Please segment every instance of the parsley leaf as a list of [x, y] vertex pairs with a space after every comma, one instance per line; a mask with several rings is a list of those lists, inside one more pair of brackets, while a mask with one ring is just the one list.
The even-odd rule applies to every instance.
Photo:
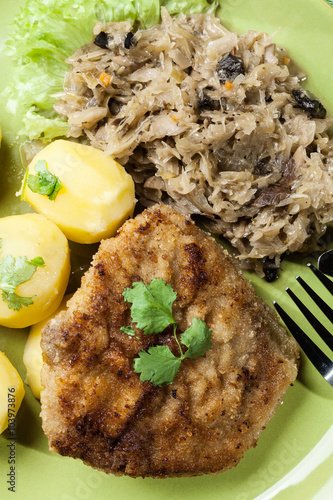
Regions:
[[128, 326], [130, 327], [122, 327], [119, 329], [128, 335], [133, 336], [135, 336], [135, 331], [132, 326]]
[[[173, 324], [173, 332], [180, 351], [180, 356], [175, 356], [167, 345], [149, 347], [148, 351], [143, 350], [138, 353], [139, 357], [134, 359], [134, 371], [141, 374], [140, 381], [151, 381], [154, 386], [172, 382], [184, 359], [189, 358], [195, 359], [200, 356], [211, 347], [211, 332], [203, 320], [194, 317], [190, 328], [180, 335], [181, 343], [189, 349], [184, 353], [176, 334], [177, 326], [172, 314], [172, 306], [177, 296], [170, 284], [166, 284], [164, 280], [155, 278], [148, 286], [141, 282], [134, 282], [131, 288], [125, 288], [123, 295], [126, 301], [132, 303], [131, 314], [133, 322], [137, 323], [137, 327], [143, 330], [145, 334], [155, 334], [163, 332], [167, 326]], [[120, 328], [129, 335], [136, 335], [133, 326]]]
[[32, 297], [22, 297], [13, 292], [8, 293], [3, 291], [2, 296], [2, 300], [7, 303], [9, 309], [14, 309], [12, 310], [18, 311], [24, 306], [28, 306], [33, 304], [33, 301], [36, 297], [36, 295]]
[[32, 191], [39, 194], [48, 196], [49, 200], [54, 200], [62, 186], [62, 185], [58, 177], [53, 174], [47, 169], [47, 165], [45, 160], [38, 160], [35, 166], [36, 175], [29, 174], [27, 178], [27, 184]]
[[206, 323], [202, 320], [197, 318], [193, 318], [192, 322], [192, 326], [187, 329], [180, 337], [182, 343], [188, 347], [188, 349], [183, 357], [195, 359], [198, 357], [203, 355], [205, 350], [209, 350], [211, 346], [211, 336], [212, 330], [208, 330]]
[[15, 259], [12, 255], [8, 255], [0, 261], [0, 288], [2, 291], [2, 300], [8, 303], [8, 308], [18, 311], [24, 306], [32, 305], [33, 299], [37, 296], [29, 297], [21, 297], [15, 293], [16, 287], [30, 279], [36, 271], [37, 267], [45, 265], [44, 261], [40, 256], [30, 261], [29, 262], [25, 256], [20, 256]]
[[119, 329], [125, 333], [130, 336], [133, 336], [138, 339], [141, 338], [137, 336], [135, 331], [133, 327], [131, 326], [127, 326], [129, 327], [122, 327]]
[[141, 373], [140, 378], [141, 381], [151, 381], [154, 386], [161, 385], [165, 382], [170, 384], [178, 371], [181, 364], [182, 358], [176, 357], [170, 350], [168, 346], [154, 346], [149, 348], [147, 352], [143, 350], [138, 353], [139, 357], [134, 359], [134, 371], [137, 373]]
[[137, 328], [142, 329], [145, 334], [152, 334], [161, 333], [170, 324], [174, 324], [175, 321], [172, 315], [172, 305], [176, 298], [177, 294], [172, 288], [170, 284], [166, 284], [165, 281], [155, 278], [148, 286], [141, 282], [134, 282], [131, 288], [125, 288], [123, 295], [126, 301], [132, 303], [131, 312], [133, 322], [137, 323]]

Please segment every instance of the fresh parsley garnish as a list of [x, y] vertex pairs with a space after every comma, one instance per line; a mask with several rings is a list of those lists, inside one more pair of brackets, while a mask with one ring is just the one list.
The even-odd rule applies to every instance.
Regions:
[[137, 328], [142, 329], [145, 334], [153, 334], [162, 332], [168, 326], [175, 323], [172, 313], [172, 305], [176, 298], [177, 294], [172, 288], [170, 284], [166, 284], [163, 280], [156, 278], [147, 286], [142, 282], [134, 282], [131, 288], [125, 288], [123, 295], [126, 301], [132, 303], [131, 310], [132, 321], [137, 324]]
[[139, 338], [136, 334], [136, 333], [132, 326], [128, 326], [130, 327], [121, 327], [121, 330], [125, 333], [130, 336], [136, 336], [134, 337]]
[[8, 303], [8, 308], [18, 311], [24, 306], [28, 306], [32, 304], [36, 296], [30, 297], [24, 297], [20, 296], [15, 293], [16, 287], [30, 279], [36, 271], [37, 267], [46, 265], [42, 257], [37, 257], [31, 260], [27, 260], [26, 256], [20, 256], [15, 259], [12, 255], [8, 255], [0, 261], [0, 288], [2, 291], [2, 300]]
[[[175, 356], [166, 345], [149, 347], [148, 351], [140, 351], [134, 361], [134, 371], [141, 374], [140, 381], [151, 381], [155, 387], [165, 382], [170, 384], [173, 380], [180, 367], [182, 361], [187, 358], [195, 359], [200, 356], [211, 347], [211, 332], [204, 321], [197, 318], [193, 318], [191, 327], [181, 334], [179, 342], [176, 332], [177, 326], [172, 313], [172, 306], [177, 296], [171, 285], [166, 283], [163, 279], [154, 278], [148, 286], [141, 282], [134, 282], [131, 288], [125, 288], [123, 295], [126, 301], [132, 303], [131, 310], [132, 321], [136, 323], [136, 327], [143, 330], [144, 334], [157, 334], [163, 332], [169, 325], [173, 325], [173, 332], [180, 351], [180, 356]], [[135, 329], [131, 326], [120, 329], [130, 335], [135, 335]], [[181, 343], [187, 347], [186, 352], [182, 350]]]
[[32, 191], [39, 194], [48, 196], [49, 200], [54, 200], [62, 187], [62, 185], [58, 177], [53, 174], [47, 169], [47, 165], [45, 160], [38, 160], [35, 166], [36, 175], [29, 174], [27, 178], [27, 184]]
[[177, 357], [173, 354], [168, 346], [154, 346], [145, 351], [143, 350], [138, 353], [139, 357], [134, 359], [134, 371], [137, 373], [141, 373], [140, 378], [141, 381], [151, 381], [154, 386], [162, 385], [164, 382], [168, 383], [172, 382], [180, 367], [182, 359], [181, 357]]

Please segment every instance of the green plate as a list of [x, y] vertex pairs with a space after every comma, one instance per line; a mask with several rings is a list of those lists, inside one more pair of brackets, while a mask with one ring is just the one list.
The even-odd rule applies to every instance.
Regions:
[[[5, 431], [0, 438], [0, 498], [32, 500], [92, 500], [96, 498], [116, 500], [154, 500], [158, 499], [183, 500], [200, 500], [206, 498], [212, 500], [327, 500], [332, 498], [333, 480], [333, 428], [332, 424], [333, 406], [333, 390], [319, 375], [303, 355], [299, 375], [295, 385], [289, 388], [282, 404], [260, 438], [257, 447], [248, 451], [238, 466], [219, 475], [177, 479], [135, 479], [109, 476], [85, 466], [78, 460], [58, 456], [48, 451], [48, 444], [41, 428], [40, 405], [26, 385], [26, 395], [16, 420], [17, 438], [15, 445], [15, 494], [9, 491], [9, 441]], [[333, 115], [333, 98], [331, 93], [333, 86], [333, 9], [323, 0], [227, 0], [222, 0], [220, 15], [225, 25], [230, 29], [240, 32], [250, 29], [276, 33], [275, 40], [278, 45], [286, 47], [290, 55], [308, 75], [307, 85]], [[3, 132], [3, 142], [0, 161], [0, 216], [28, 211], [28, 207], [14, 196], [20, 185], [23, 173], [19, 158], [16, 132], [21, 126], [5, 112], [3, 98], [0, 102], [0, 126]], [[293, 314], [300, 317], [285, 295], [284, 288], [289, 285], [306, 300], [294, 278], [299, 272], [324, 296], [324, 292], [306, 267], [306, 259], [294, 257], [284, 261], [280, 278], [270, 285], [251, 274], [246, 274], [257, 290], [270, 304], [275, 298]], [[18, 369], [24, 380], [25, 376], [22, 355], [28, 331], [0, 328], [0, 347]], [[4, 41], [9, 25], [23, 1], [0, 0], [1, 46]], [[0, 91], [11, 78], [10, 62], [1, 54], [1, 75]], [[316, 337], [301, 318], [300, 325]], [[332, 230], [327, 237], [333, 241]]]

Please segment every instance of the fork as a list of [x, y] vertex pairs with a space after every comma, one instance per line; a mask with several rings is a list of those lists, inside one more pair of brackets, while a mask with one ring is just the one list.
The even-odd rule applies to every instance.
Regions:
[[[330, 359], [306, 334], [297, 324], [276, 301], [273, 301], [274, 306], [282, 319], [304, 352], [315, 367], [330, 385], [333, 386], [333, 363]], [[288, 294], [302, 313], [331, 350], [333, 350], [333, 335], [302, 302], [288, 286], [286, 290]], [[304, 281], [300, 276], [296, 276], [296, 279], [307, 293], [313, 300], [327, 317], [333, 325], [333, 309]], [[308, 263], [308, 266], [318, 279], [322, 282], [329, 292], [333, 295], [333, 282], [324, 274], [314, 266]]]

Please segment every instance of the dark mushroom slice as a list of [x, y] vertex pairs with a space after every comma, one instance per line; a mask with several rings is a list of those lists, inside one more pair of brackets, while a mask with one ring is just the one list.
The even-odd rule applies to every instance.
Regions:
[[278, 265], [277, 266], [276, 259], [276, 258], [265, 257], [263, 260], [263, 271], [265, 275], [265, 280], [270, 283], [271, 282], [275, 281], [278, 277], [280, 267], [281, 257], [280, 255], [280, 261]]
[[313, 118], [325, 118], [326, 114], [326, 110], [322, 104], [316, 99], [312, 99], [307, 95], [305, 91], [301, 89], [302, 90], [292, 90], [292, 94], [296, 102], [298, 107], [302, 108], [305, 111]]
[[203, 91], [199, 93], [198, 92], [197, 105], [199, 112], [206, 110], [216, 111], [221, 109], [221, 105], [220, 100], [216, 99], [212, 99], [205, 91]]
[[260, 159], [259, 159], [255, 166], [254, 167], [253, 171], [254, 175], [261, 176], [266, 176], [272, 173], [274, 169], [270, 157], [265, 157]]
[[94, 44], [101, 48], [107, 49], [108, 47], [108, 35], [104, 32], [102, 31], [95, 37]]
[[128, 32], [125, 37], [124, 41], [124, 45], [125, 49], [129, 49], [132, 45], [133, 46], [137, 45], [137, 40], [136, 40], [134, 35], [132, 32]]
[[290, 196], [290, 190], [289, 186], [285, 185], [282, 183], [276, 183], [278, 184], [268, 186], [268, 187], [258, 190], [257, 194], [252, 204], [252, 206], [259, 208], [270, 206], [276, 206], [288, 197]]
[[262, 188], [258, 190], [251, 205], [255, 207], [260, 208], [271, 205], [272, 206], [276, 206], [290, 196], [292, 184], [295, 178], [295, 163], [293, 158], [286, 159], [280, 158], [275, 163], [267, 161], [266, 159], [262, 160], [261, 170], [259, 170], [260, 160], [255, 167], [254, 174], [267, 175], [278, 167], [281, 177], [279, 181]]
[[220, 80], [223, 84], [227, 81], [234, 81], [237, 76], [241, 74], [245, 74], [245, 70], [244, 65], [242, 60], [235, 56], [230, 53], [228, 53], [218, 62], [217, 67], [217, 73]]
[[119, 112], [123, 104], [116, 99], [112, 97], [111, 97], [108, 102], [108, 107], [111, 114], [111, 115], [116, 116]]

